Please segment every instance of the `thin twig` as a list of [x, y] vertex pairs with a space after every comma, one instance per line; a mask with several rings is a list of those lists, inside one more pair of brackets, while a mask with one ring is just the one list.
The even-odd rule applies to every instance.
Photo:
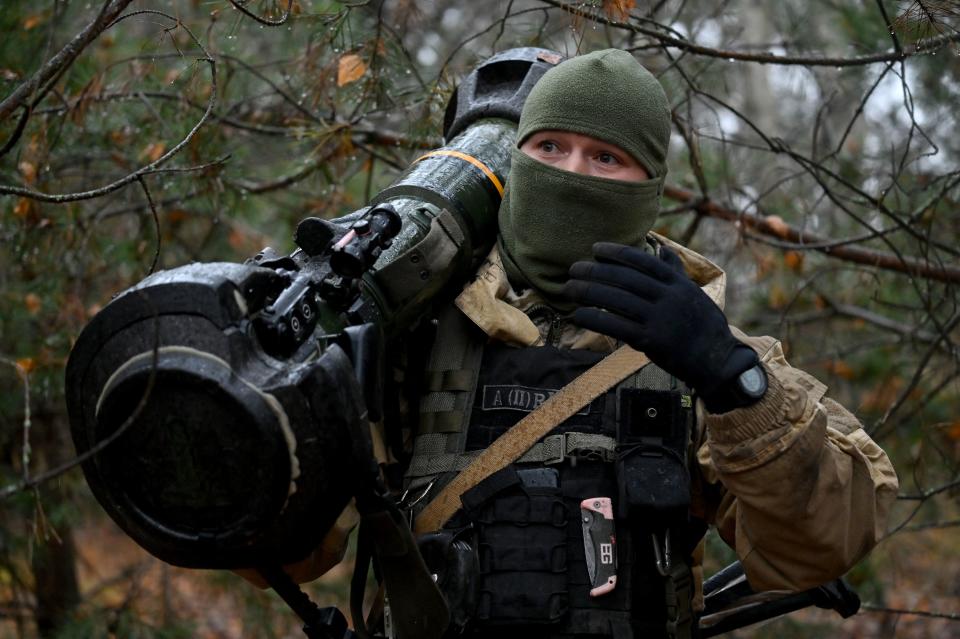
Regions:
[[160, 168], [141, 173], [141, 177], [145, 175], [169, 173], [186, 173], [202, 171], [206, 171], [209, 169], [222, 166], [226, 164], [233, 155], [228, 153], [207, 163], [188, 167], [170, 167]]
[[658, 46], [676, 48], [688, 53], [714, 58], [754, 63], [797, 66], [818, 66], [841, 67], [863, 66], [883, 62], [899, 61], [912, 56], [930, 54], [954, 42], [960, 42], [960, 33], [948, 34], [923, 40], [907, 47], [897, 50], [850, 57], [802, 56], [777, 55], [770, 53], [758, 53], [746, 51], [719, 49], [700, 45], [647, 28], [625, 23], [607, 18], [586, 8], [592, 6], [584, 3], [570, 4], [556, 0], [540, 0], [543, 2], [578, 16], [603, 24], [645, 35], [658, 41]]
[[253, 13], [247, 9], [237, 0], [229, 0], [235, 9], [246, 15], [262, 25], [274, 27], [283, 25], [289, 18], [294, 0], [288, 0], [287, 6], [283, 14], [279, 19], [275, 20], [264, 18]]
[[[946, 341], [949, 347], [952, 343], [949, 337], [950, 332], [960, 323], [960, 312], [958, 312], [946, 322], [937, 340], [931, 344], [921, 358], [909, 383], [899, 394], [896, 400], [887, 410], [881, 418], [868, 429], [868, 433], [872, 436], [881, 437], [882, 429], [892, 415], [894, 415], [907, 400], [918, 386], [923, 373], [930, 362], [934, 354], [940, 347], [940, 341]], [[930, 319], [936, 321], [931, 313]]]
[[159, 260], [161, 248], [162, 237], [158, 213], [150, 192], [142, 175], [137, 175], [137, 181], [145, 194], [150, 210], [151, 210], [156, 232], [156, 245], [153, 260], [147, 274], [148, 275], [152, 274], [155, 270]]

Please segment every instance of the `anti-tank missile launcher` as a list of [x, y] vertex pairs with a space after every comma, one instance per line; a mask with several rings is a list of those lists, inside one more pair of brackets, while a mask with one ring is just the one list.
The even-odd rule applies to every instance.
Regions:
[[379, 418], [379, 335], [395, 334], [414, 323], [442, 292], [464, 281], [495, 238], [497, 213], [509, 169], [520, 111], [531, 86], [561, 57], [549, 51], [528, 48], [510, 50], [485, 61], [460, 85], [445, 114], [445, 146], [422, 156], [368, 206], [338, 220], [304, 219], [296, 233], [297, 250], [285, 256], [268, 249], [245, 263], [192, 264], [155, 274], [117, 296], [84, 328], [71, 354], [66, 373], [67, 401], [73, 437], [79, 454], [94, 452], [82, 465], [89, 485], [109, 515], [147, 551], [174, 565], [198, 568], [238, 568], [298, 561], [316, 547], [346, 504], [376, 473], [367, 433], [367, 418]]

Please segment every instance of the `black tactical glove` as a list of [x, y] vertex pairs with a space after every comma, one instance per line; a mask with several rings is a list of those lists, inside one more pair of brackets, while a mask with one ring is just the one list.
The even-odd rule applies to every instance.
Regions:
[[573, 318], [576, 323], [588, 329], [614, 337], [647, 354], [654, 363], [691, 386], [704, 401], [708, 410], [715, 413], [722, 412], [757, 401], [734, 398], [729, 391], [740, 374], [758, 365], [759, 359], [755, 351], [732, 336], [723, 312], [685, 273], [678, 255], [662, 247], [658, 258], [637, 248], [606, 242], [593, 244], [595, 261], [579, 261], [571, 266], [564, 292], [571, 299], [588, 308], [577, 308]]

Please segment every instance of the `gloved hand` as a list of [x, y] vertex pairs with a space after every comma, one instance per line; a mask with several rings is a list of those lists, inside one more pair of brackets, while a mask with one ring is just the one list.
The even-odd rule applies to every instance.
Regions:
[[759, 363], [758, 354], [733, 336], [722, 310], [686, 275], [678, 255], [662, 247], [658, 258], [637, 248], [606, 242], [593, 244], [595, 261], [578, 261], [569, 268], [571, 278], [564, 287], [564, 294], [584, 307], [574, 311], [573, 321], [585, 328], [614, 337], [647, 354], [654, 363], [692, 387], [703, 400], [710, 412], [724, 412], [733, 408], [725, 392], [739, 375]]

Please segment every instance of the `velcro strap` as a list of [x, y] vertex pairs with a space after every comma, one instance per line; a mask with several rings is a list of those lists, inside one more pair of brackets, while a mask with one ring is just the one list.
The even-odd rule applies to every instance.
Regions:
[[616, 453], [616, 439], [604, 435], [574, 432], [546, 436], [541, 443], [534, 444], [517, 462], [560, 463], [571, 457], [582, 458], [580, 457], [593, 458], [604, 461], [614, 461]]
[[475, 375], [475, 371], [462, 369], [460, 370], [433, 371], [427, 373], [425, 381], [426, 390], [431, 392], [444, 391], [469, 391], [473, 389]]
[[456, 433], [461, 431], [463, 419], [463, 415], [460, 411], [455, 411], [425, 412], [421, 413], [420, 418], [419, 431], [424, 434], [437, 433]]
[[[533, 446], [516, 461], [520, 463], [561, 463], [569, 458], [580, 458], [614, 461], [616, 453], [616, 439], [604, 435], [574, 432], [548, 436]], [[448, 453], [446, 446], [447, 435], [435, 432], [431, 434], [418, 436], [415, 441], [413, 457], [406, 473], [407, 477], [421, 477], [455, 471], [463, 471], [482, 451], [474, 451], [463, 454]]]
[[460, 471], [467, 467], [478, 456], [480, 451], [476, 451], [473, 453], [461, 454], [443, 454], [423, 456], [414, 456], [410, 463], [405, 476], [408, 478], [429, 477], [452, 471]]

